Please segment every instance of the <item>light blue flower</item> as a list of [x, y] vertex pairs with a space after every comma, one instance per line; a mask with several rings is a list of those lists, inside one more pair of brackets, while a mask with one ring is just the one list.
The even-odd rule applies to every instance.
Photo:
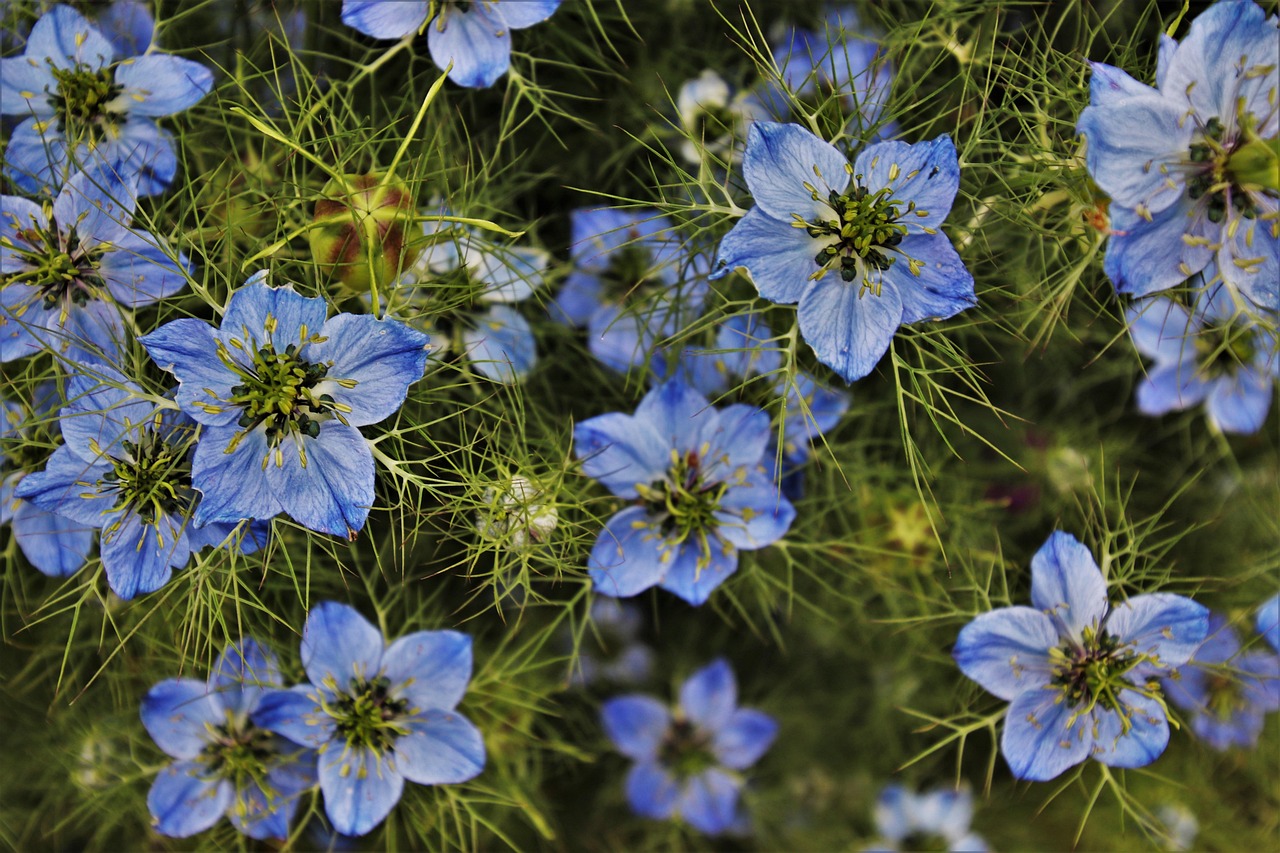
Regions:
[[327, 816], [338, 833], [363, 836], [383, 821], [400, 798], [405, 781], [429, 785], [461, 783], [478, 775], [485, 765], [485, 747], [479, 730], [455, 710], [465, 693], [472, 674], [471, 637], [454, 631], [423, 631], [407, 635], [387, 645], [379, 631], [350, 606], [325, 601], [312, 609], [305, 622], [301, 650], [302, 662], [311, 683], [266, 693], [253, 721], [297, 743], [320, 750], [319, 779]]
[[316, 755], [311, 749], [301, 748], [255, 724], [253, 718], [267, 690], [284, 685], [274, 654], [249, 638], [226, 648], [216, 662], [206, 683], [190, 679], [171, 679], [158, 683], [143, 697], [141, 720], [160, 749], [174, 759], [155, 779], [147, 799], [155, 830], [164, 835], [185, 838], [212, 827], [224, 814], [239, 831], [255, 839], [287, 839], [300, 794], [316, 784]]
[[707, 154], [730, 166], [740, 161], [747, 128], [753, 121], [767, 117], [767, 108], [758, 95], [747, 90], [733, 91], [725, 80], [714, 70], [706, 69], [698, 77], [685, 81], [677, 93], [676, 103], [677, 113], [684, 137], [679, 144], [679, 154], [690, 165], [699, 165]]
[[976, 304], [973, 279], [939, 226], [949, 211], [960, 182], [955, 147], [946, 135], [927, 143], [882, 142], [866, 147], [851, 166], [839, 150], [799, 126], [760, 122], [751, 125], [743, 169], [756, 204], [720, 242], [716, 277], [742, 266], [762, 296], [777, 303], [798, 303], [799, 329], [820, 360], [850, 382], [870, 373], [888, 348], [900, 324], [948, 318]]
[[[571, 215], [573, 269], [551, 307], [552, 316], [573, 326], [586, 327], [589, 351], [607, 367], [620, 372], [652, 363], [658, 345], [700, 314], [708, 294], [706, 261], [699, 252], [687, 252], [675, 235], [673, 221], [656, 211], [624, 211], [608, 209], [576, 209]], [[651, 365], [662, 374], [660, 358]]]
[[511, 30], [522, 29], [544, 21], [556, 11], [562, 0], [475, 0], [471, 2], [456, 0], [439, 0], [430, 4], [425, 0], [343, 0], [342, 22], [365, 34], [377, 39], [398, 39], [420, 30], [427, 24], [428, 48], [435, 64], [442, 69], [450, 67], [449, 79], [460, 86], [478, 88], [489, 87], [509, 70], [512, 47]]
[[738, 404], [715, 410], [699, 392], [676, 379], [648, 392], [633, 414], [609, 413], [578, 423], [574, 435], [574, 451], [587, 475], [597, 479], [616, 496], [635, 502], [613, 516], [599, 535], [587, 562], [595, 589], [600, 594], [627, 598], [657, 585], [698, 606], [707, 600], [712, 591], [738, 569], [739, 550], [754, 550], [773, 544], [788, 531], [796, 511], [780, 494], [761, 458], [771, 435], [768, 416], [757, 408]]
[[265, 271], [257, 273], [232, 294], [218, 330], [197, 319], [174, 320], [140, 339], [154, 360], [178, 378], [177, 404], [203, 427], [193, 460], [192, 484], [203, 495], [194, 519], [197, 524], [271, 518], [282, 511], [311, 530], [352, 538], [362, 528], [374, 499], [374, 464], [372, 452], [358, 428], [381, 421], [396, 412], [425, 368], [427, 336], [397, 321], [344, 313], [326, 320], [327, 306], [322, 298], [305, 298], [288, 287], [268, 288]]
[[1144, 414], [1155, 415], [1182, 410], [1204, 401], [1209, 420], [1216, 429], [1228, 433], [1256, 433], [1265, 422], [1272, 395], [1272, 387], [1280, 371], [1277, 339], [1272, 331], [1258, 323], [1253, 313], [1233, 299], [1231, 289], [1219, 282], [1199, 293], [1194, 311], [1190, 312], [1172, 298], [1158, 297], [1135, 301], [1128, 309], [1130, 334], [1138, 351], [1155, 361], [1137, 390], [1138, 407]]
[[1276, 106], [1280, 82], [1275, 46], [1280, 34], [1280, 25], [1253, 2], [1217, 2], [1196, 18], [1181, 43], [1166, 38], [1161, 47], [1155, 89], [1140, 83], [1118, 68], [1094, 62], [1090, 106], [1081, 113], [1077, 128], [1087, 139], [1086, 163], [1091, 177], [1111, 198], [1111, 236], [1104, 266], [1119, 293], [1141, 296], [1174, 287], [1214, 263], [1214, 280], [1222, 280], [1261, 307], [1280, 310], [1280, 189], [1276, 176], [1276, 148], [1280, 119]]
[[185, 288], [190, 266], [182, 252], [173, 252], [161, 238], [130, 228], [136, 201], [136, 186], [109, 171], [79, 172], [67, 182], [52, 202], [37, 203], [19, 196], [0, 196], [0, 363], [18, 359], [48, 348], [75, 361], [114, 362], [124, 332], [119, 307], [138, 308], [172, 295]]
[[986, 842], [969, 829], [973, 814], [972, 794], [966, 789], [954, 790], [936, 790], [918, 795], [900, 785], [887, 785], [877, 800], [874, 816], [877, 830], [886, 846], [873, 846], [867, 851], [950, 851], [954, 853], [985, 853], [988, 849]]
[[626, 796], [634, 812], [643, 817], [662, 820], [680, 819], [703, 834], [716, 835], [735, 830], [745, 822], [738, 800], [744, 781], [741, 772], [755, 764], [771, 746], [779, 727], [772, 717], [757, 710], [737, 707], [737, 688], [733, 671], [725, 660], [719, 659], [691, 675], [680, 687], [679, 706], [673, 710], [657, 699], [644, 695], [628, 695], [611, 699], [602, 706], [601, 717], [607, 735], [619, 752], [635, 761], [626, 779]]
[[106, 383], [80, 373], [68, 381], [68, 399], [58, 418], [66, 443], [52, 454], [43, 471], [27, 475], [16, 487], [14, 496], [86, 527], [101, 530], [101, 560], [111, 590], [124, 600], [157, 590], [201, 548], [237, 543], [241, 553], [251, 553], [264, 545], [270, 529], [264, 524], [247, 525], [241, 538], [235, 523], [198, 526], [191, 521], [195, 495], [191, 487], [189, 455], [195, 436], [195, 424], [174, 409], [158, 409], [137, 386], [115, 373]]
[[1164, 751], [1169, 737], [1167, 713], [1155, 679], [1188, 661], [1208, 634], [1208, 610], [1187, 598], [1169, 594], [1138, 595], [1112, 607], [1107, 600], [1107, 584], [1088, 549], [1069, 534], [1055, 531], [1032, 559], [1031, 607], [1006, 607], [979, 616], [961, 630], [952, 655], [963, 673], [996, 696], [1009, 701], [1000, 748], [1015, 778], [1045, 782], [1091, 757], [1111, 767], [1130, 768], [1148, 765]]
[[1280, 594], [1277, 594], [1260, 606], [1256, 614], [1255, 625], [1257, 632], [1265, 638], [1277, 652], [1280, 652]]
[[23, 192], [36, 193], [48, 186], [56, 191], [76, 169], [120, 170], [127, 179], [136, 177], [138, 194], [153, 195], [167, 187], [176, 172], [177, 160], [171, 135], [157, 126], [154, 119], [185, 111], [207, 95], [212, 86], [212, 72], [194, 61], [154, 52], [121, 59], [111, 41], [71, 6], [57, 5], [33, 26], [23, 56], [0, 59], [0, 114], [26, 117], [12, 134], [6, 153], [6, 174]]
[[587, 686], [601, 683], [634, 684], [645, 681], [654, 666], [654, 651], [637, 640], [643, 624], [643, 614], [633, 605], [613, 598], [600, 596], [593, 600], [590, 609], [590, 624], [584, 629], [581, 642], [576, 649], [577, 654], [571, 669], [571, 681], [578, 686]]
[[1220, 752], [1233, 746], [1254, 747], [1263, 728], [1265, 714], [1280, 710], [1280, 656], [1268, 651], [1242, 652], [1238, 636], [1219, 614], [1210, 616], [1208, 639], [1197, 649], [1190, 662], [1178, 669], [1176, 675], [1161, 679], [1162, 688], [1172, 703], [1189, 714], [1191, 727], [1197, 736]]

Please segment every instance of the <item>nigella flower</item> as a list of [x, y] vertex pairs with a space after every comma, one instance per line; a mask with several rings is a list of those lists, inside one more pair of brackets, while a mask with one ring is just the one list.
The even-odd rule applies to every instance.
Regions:
[[[498, 244], [474, 228], [459, 229], [454, 223], [427, 219], [422, 225], [427, 244], [391, 295], [391, 312], [407, 319], [416, 316], [427, 316], [437, 358], [440, 351], [454, 350], [466, 356], [478, 372], [494, 381], [510, 383], [523, 379], [536, 363], [536, 343], [529, 323], [513, 306], [531, 296], [543, 281], [551, 256], [543, 249]], [[437, 212], [449, 216], [450, 210], [438, 206]]]
[[1258, 633], [1265, 638], [1276, 651], [1280, 653], [1280, 594], [1277, 594], [1260, 606], [1255, 617], [1255, 626]]
[[471, 638], [454, 631], [420, 631], [386, 645], [380, 632], [350, 606], [325, 601], [311, 610], [305, 622], [301, 650], [302, 662], [311, 683], [264, 695], [255, 722], [296, 742], [319, 749], [319, 779], [327, 816], [338, 833], [363, 836], [384, 819], [400, 798], [405, 780], [428, 785], [465, 782], [480, 773], [486, 760], [481, 732], [454, 710], [465, 694], [472, 670]]
[[1005, 607], [977, 617], [961, 631], [952, 654], [963, 673], [1000, 698], [1009, 701], [1000, 748], [1016, 778], [1045, 782], [1091, 757], [1111, 767], [1130, 768], [1148, 765], [1164, 751], [1169, 737], [1167, 714], [1157, 678], [1188, 661], [1207, 635], [1209, 610], [1187, 598], [1169, 594], [1137, 595], [1114, 607], [1108, 603], [1106, 582], [1088, 550], [1070, 534], [1055, 531], [1032, 559], [1031, 607]]
[[0, 401], [0, 524], [12, 523], [13, 537], [30, 563], [48, 577], [69, 577], [84, 565], [92, 548], [94, 527], [85, 525], [65, 516], [50, 512], [15, 496], [16, 488], [26, 475], [22, 467], [28, 453], [25, 446], [36, 423], [47, 420], [56, 420], [56, 389], [51, 382], [37, 388], [34, 404], [30, 407], [12, 400]]
[[969, 829], [973, 814], [972, 794], [967, 790], [936, 790], [918, 795], [900, 785], [887, 785], [877, 800], [874, 816], [877, 830], [884, 842], [885, 846], [874, 846], [868, 851], [951, 851], [955, 853], [986, 853], [987, 843]]
[[602, 363], [620, 373], [648, 363], [657, 344], [700, 314], [708, 292], [705, 261], [699, 253], [686, 253], [674, 233], [674, 222], [656, 211], [629, 212], [609, 209], [576, 209], [571, 215], [573, 269], [552, 306], [553, 317], [572, 325], [587, 328], [589, 350]]
[[1255, 3], [1233, 0], [1214, 4], [1195, 19], [1181, 44], [1167, 38], [1162, 44], [1154, 89], [1141, 83], [1117, 68], [1094, 62], [1090, 106], [1081, 113], [1077, 128], [1087, 139], [1086, 163], [1091, 176], [1111, 198], [1111, 233], [1104, 265], [1118, 292], [1140, 296], [1177, 286], [1212, 263], [1223, 281], [1261, 307], [1280, 309], [1280, 185], [1277, 181], [1276, 147], [1280, 121], [1276, 103], [1280, 86], [1276, 49], [1280, 26]]
[[174, 759], [155, 779], [147, 799], [155, 830], [166, 836], [187, 837], [212, 827], [225, 814], [237, 830], [255, 839], [287, 838], [300, 794], [316, 783], [316, 757], [313, 751], [297, 746], [254, 722], [267, 690], [284, 686], [274, 654], [251, 639], [226, 647], [211, 670], [207, 683], [185, 678], [164, 680], [150, 689], [142, 701], [141, 720], [160, 749]]
[[636, 762], [626, 776], [627, 799], [637, 815], [654, 819], [680, 819], [701, 832], [714, 835], [737, 829], [745, 821], [737, 801], [744, 782], [741, 772], [755, 764], [770, 747], [777, 733], [777, 722], [770, 716], [757, 710], [737, 707], [737, 688], [733, 672], [726, 660], [720, 659], [694, 673], [680, 687], [679, 706], [673, 710], [655, 698], [644, 695], [628, 695], [608, 700], [601, 709], [601, 717], [607, 735], [619, 752]]
[[349, 0], [344, 0], [341, 17], [344, 23], [371, 37], [381, 39], [398, 39], [420, 30], [427, 23], [428, 49], [435, 64], [442, 69], [450, 67], [449, 79], [460, 86], [478, 88], [489, 87], [509, 70], [512, 47], [511, 30], [526, 28], [549, 18], [559, 7], [561, 0], [476, 0], [470, 3], [454, 0]]
[[[174, 409], [158, 409], [139, 388], [117, 373], [109, 372], [109, 384], [79, 373], [68, 382], [68, 401], [61, 411], [59, 421], [66, 443], [52, 454], [43, 471], [27, 475], [15, 488], [15, 496], [91, 529], [101, 529], [101, 559], [111, 590], [124, 600], [159, 589], [170, 579], [173, 569], [184, 567], [193, 552], [231, 542], [236, 533], [236, 524], [195, 525], [190, 521], [196, 496], [191, 488], [189, 454], [195, 438], [195, 424]], [[249, 525], [239, 545], [241, 553], [251, 553], [267, 541], [268, 526]]]
[[973, 279], [939, 226], [949, 211], [960, 182], [955, 148], [947, 135], [926, 143], [881, 142], [866, 147], [851, 166], [839, 150], [798, 126], [759, 121], [751, 126], [742, 170], [757, 203], [721, 241], [715, 278], [744, 266], [761, 295], [780, 304], [798, 303], [799, 330], [821, 360], [849, 382], [869, 374], [886, 351], [899, 325], [930, 319], [944, 319], [976, 304]]
[[697, 77], [683, 83], [677, 95], [676, 105], [680, 126], [685, 135], [679, 146], [680, 155], [688, 164], [695, 165], [701, 163], [705, 152], [731, 165], [741, 159], [741, 146], [748, 124], [765, 116], [767, 111], [759, 96], [746, 90], [732, 91], [728, 83], [714, 70], [706, 69]]
[[157, 126], [154, 119], [184, 111], [202, 99], [212, 88], [212, 73], [196, 62], [156, 52], [119, 59], [111, 41], [78, 12], [66, 5], [55, 6], [34, 25], [22, 56], [0, 59], [0, 115], [27, 116], [12, 134], [6, 153], [6, 175], [24, 192], [35, 193], [48, 185], [56, 190], [75, 168], [96, 167], [121, 170], [129, 176], [137, 176], [139, 194], [152, 196], [167, 187], [176, 172], [177, 160], [171, 135]]
[[399, 322], [365, 315], [340, 314], [326, 321], [327, 305], [322, 298], [304, 298], [289, 287], [269, 288], [262, 270], [233, 293], [217, 330], [199, 319], [174, 320], [140, 339], [154, 361], [178, 377], [177, 404], [203, 427], [192, 465], [192, 483], [202, 496], [194, 517], [195, 524], [270, 518], [283, 511], [311, 530], [353, 538], [362, 527], [374, 500], [374, 460], [359, 427], [379, 422], [395, 412], [406, 397], [409, 385], [421, 378], [425, 366], [427, 336]]
[[576, 648], [577, 655], [571, 666], [571, 680], [575, 685], [584, 686], [602, 683], [633, 684], [646, 680], [653, 667], [654, 655], [652, 649], [637, 640], [643, 624], [643, 615], [637, 607], [614, 598], [600, 596], [593, 599], [589, 612], [590, 624], [583, 630], [581, 642]]
[[1131, 336], [1138, 351], [1156, 361], [1136, 391], [1140, 411], [1153, 416], [1205, 403], [1209, 420], [1217, 430], [1230, 433], [1254, 433], [1264, 424], [1272, 396], [1272, 386], [1280, 372], [1279, 343], [1274, 334], [1233, 301], [1230, 288], [1217, 283], [1199, 294], [1193, 313], [1172, 299], [1159, 297], [1137, 301], [1128, 310]]
[[123, 180], [110, 170], [79, 172], [66, 183], [52, 202], [37, 203], [19, 196], [0, 196], [0, 363], [24, 357], [48, 346], [73, 358], [112, 361], [124, 329], [117, 305], [130, 308], [147, 305], [178, 292], [185, 286], [189, 263], [182, 253], [173, 253], [161, 239], [129, 227], [136, 203], [136, 188], [131, 180]]
[[597, 539], [587, 562], [596, 592], [615, 597], [630, 597], [657, 585], [696, 605], [705, 602], [712, 590], [737, 570], [739, 549], [754, 550], [774, 543], [788, 531], [796, 511], [780, 493], [761, 460], [771, 435], [767, 414], [753, 407], [735, 404], [716, 411], [701, 394], [677, 379], [649, 391], [632, 415], [611, 412], [579, 423], [574, 430], [574, 449], [586, 474], [601, 481], [614, 495], [634, 502], [611, 517]]
[[1195, 734], [1215, 749], [1221, 751], [1234, 746], [1251, 747], [1255, 745], [1261, 732], [1266, 714], [1280, 709], [1280, 656], [1268, 651], [1242, 652], [1238, 636], [1220, 615], [1214, 613], [1209, 620], [1209, 637], [1196, 651], [1189, 663], [1179, 668], [1175, 676], [1162, 678], [1162, 687], [1172, 703], [1189, 714], [1191, 727]]

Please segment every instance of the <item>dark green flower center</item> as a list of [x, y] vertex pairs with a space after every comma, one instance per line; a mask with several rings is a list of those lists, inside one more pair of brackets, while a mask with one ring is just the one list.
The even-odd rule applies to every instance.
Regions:
[[944, 837], [939, 834], [921, 831], [916, 831], [910, 833], [896, 845], [896, 849], [902, 853], [939, 853], [939, 851], [946, 851], [950, 849], [950, 842]]
[[710, 735], [686, 719], [677, 719], [670, 726], [659, 749], [659, 762], [679, 779], [691, 777], [718, 764], [713, 752]]
[[1243, 366], [1249, 365], [1253, 360], [1256, 350], [1256, 331], [1246, 322], [1229, 322], [1220, 326], [1206, 326], [1195, 337], [1194, 343], [1198, 371], [1207, 378], [1233, 375]]
[[122, 440], [119, 448], [108, 448], [114, 457], [117, 453], [123, 458], [112, 458], [112, 469], [103, 476], [103, 486], [117, 493], [117, 501], [112, 511], [129, 510], [151, 526], [163, 515], [181, 515], [190, 507], [194, 496], [191, 486], [190, 467], [188, 460], [188, 442], [165, 437], [158, 432], [158, 424], [140, 429], [137, 442]]
[[[16, 238], [0, 237], [0, 244], [14, 252], [26, 268], [0, 277], [0, 286], [21, 283], [36, 288], [44, 310], [52, 310], [64, 304], [65, 299], [81, 306], [96, 298], [104, 283], [98, 271], [103, 253], [102, 247], [82, 248], [74, 224], [63, 235], [51, 218], [48, 226], [41, 226], [31, 223], [17, 230]], [[51, 217], [52, 211], [50, 206], [45, 215]]]
[[231, 780], [235, 783], [251, 779], [260, 783], [264, 782], [271, 763], [278, 753], [275, 748], [276, 739], [272, 732], [254, 726], [250, 721], [229, 719], [227, 723], [216, 728], [200, 755], [198, 760], [205, 765], [210, 775]]
[[699, 104], [693, 118], [692, 134], [694, 139], [702, 142], [713, 143], [726, 137], [734, 136], [739, 130], [742, 123], [742, 116], [740, 111], [732, 109], [727, 105]]
[[1197, 133], [1189, 149], [1187, 188], [1190, 198], [1203, 204], [1206, 217], [1213, 223], [1222, 223], [1231, 210], [1246, 219], [1255, 220], [1262, 211], [1253, 194], [1267, 192], [1273, 196], [1280, 192], [1280, 140], [1259, 138], [1251, 129], [1255, 123], [1252, 115], [1241, 115], [1241, 130], [1234, 139], [1226, 138], [1225, 128], [1218, 117], [1211, 118]]
[[[283, 352], [278, 352], [273, 343], [268, 343], [255, 350], [248, 365], [241, 364], [220, 342], [218, 356], [243, 382], [231, 388], [231, 397], [227, 402], [243, 410], [237, 424], [242, 428], [228, 448], [229, 453], [248, 432], [264, 424], [269, 445], [276, 447], [289, 435], [313, 437], [319, 436], [321, 421], [335, 416], [341, 421], [351, 406], [336, 402], [330, 394], [317, 392], [317, 386], [326, 379], [330, 365], [313, 363], [301, 357], [301, 347], [290, 343]], [[345, 388], [355, 388], [355, 380], [336, 379], [336, 383]], [[321, 341], [319, 337], [313, 337], [302, 344]]]
[[1247, 707], [1249, 703], [1240, 680], [1227, 673], [1221, 673], [1210, 676], [1206, 681], [1205, 686], [1206, 696], [1205, 705], [1209, 714], [1224, 722], [1229, 720]]
[[714, 515], [727, 489], [727, 483], [708, 484], [702, 467], [703, 459], [698, 451], [690, 451], [681, 457], [673, 448], [671, 467], [666, 478], [651, 484], [637, 484], [637, 491], [652, 514], [661, 518], [661, 531], [665, 539], [683, 542], [692, 537], [702, 541], [704, 556], [710, 554], [707, 536], [718, 525]]
[[51, 65], [51, 70], [57, 84], [57, 92], [49, 97], [57, 118], [59, 131], [67, 132], [70, 127], [75, 134], [82, 130], [88, 132], [92, 141], [102, 137], [104, 123], [114, 125], [125, 120], [125, 113], [112, 109], [112, 103], [124, 89], [114, 82], [114, 71], [111, 67], [95, 70], [82, 63], [71, 69], [59, 68]]
[[389, 693], [390, 683], [387, 678], [380, 676], [373, 679], [352, 679], [348, 690], [340, 694], [328, 712], [336, 721], [338, 734], [353, 748], [366, 748], [380, 752], [390, 749], [396, 739], [406, 734], [408, 730], [400, 721], [409, 711], [409, 700], [392, 698]]
[[597, 276], [602, 285], [601, 302], [627, 304], [641, 301], [648, 293], [666, 287], [656, 273], [655, 263], [651, 251], [646, 247], [633, 242], [609, 252], [607, 268]]
[[1080, 645], [1068, 640], [1062, 647], [1049, 651], [1054, 664], [1052, 684], [1061, 690], [1068, 705], [1085, 713], [1098, 704], [1107, 711], [1122, 711], [1124, 706], [1119, 697], [1120, 690], [1135, 688], [1128, 675], [1138, 664], [1150, 658], [1134, 653], [1128, 645], [1123, 645], [1104, 630], [1085, 628]]

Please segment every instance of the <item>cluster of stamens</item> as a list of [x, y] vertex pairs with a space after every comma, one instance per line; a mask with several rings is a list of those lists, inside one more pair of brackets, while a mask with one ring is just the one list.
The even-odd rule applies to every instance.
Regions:
[[653, 484], [637, 484], [637, 492], [652, 514], [661, 517], [660, 529], [664, 539], [681, 543], [693, 536], [701, 542], [704, 559], [711, 553], [708, 532], [716, 526], [714, 515], [728, 487], [725, 483], [707, 484], [703, 465], [708, 448], [705, 444], [700, 452], [692, 450], [683, 455], [673, 449], [671, 453], [671, 465], [666, 478]]
[[104, 486], [117, 493], [117, 501], [111, 512], [130, 510], [148, 525], [155, 525], [158, 518], [167, 515], [181, 515], [189, 508], [194, 494], [191, 488], [190, 469], [187, 459], [187, 445], [180, 442], [176, 445], [171, 443], [172, 436], [161, 435], [157, 425], [140, 429], [137, 441], [121, 440], [121, 456], [112, 460], [112, 469], [103, 475]]
[[1189, 149], [1192, 172], [1187, 181], [1188, 195], [1194, 201], [1203, 201], [1207, 218], [1214, 223], [1223, 223], [1230, 208], [1246, 219], [1256, 219], [1258, 209], [1249, 193], [1239, 186], [1231, 170], [1232, 151], [1223, 142], [1225, 130], [1220, 120], [1214, 116], [1204, 126], [1197, 141], [1192, 144]]
[[1211, 675], [1205, 683], [1206, 699], [1206, 711], [1221, 721], [1228, 721], [1248, 705], [1241, 682], [1230, 674], [1222, 672]]
[[227, 723], [214, 728], [200, 756], [200, 760], [211, 775], [236, 781], [251, 779], [262, 783], [266, 778], [270, 762], [277, 754], [273, 746], [274, 736], [271, 732], [257, 727], [246, 719], [229, 719]]
[[1257, 343], [1254, 329], [1244, 323], [1228, 323], [1220, 326], [1206, 326], [1195, 336], [1194, 343], [1197, 372], [1207, 378], [1234, 375], [1241, 367], [1249, 365], [1253, 360]]
[[[304, 333], [302, 346], [290, 344], [280, 353], [270, 341], [253, 351], [246, 366], [220, 343], [218, 354], [223, 363], [243, 380], [231, 389], [229, 403], [243, 411], [237, 423], [242, 430], [227, 450], [232, 451], [244, 436], [263, 424], [270, 447], [277, 447], [287, 436], [298, 435], [316, 438], [319, 434], [321, 421], [333, 417], [340, 419], [352, 410], [326, 393], [316, 394], [316, 387], [327, 378], [329, 365], [309, 362], [300, 355], [306, 343], [322, 341], [318, 336], [307, 339]], [[336, 384], [351, 389], [356, 383], [352, 380], [336, 379]], [[233, 340], [232, 345], [249, 354], [245, 346]]]
[[707, 733], [687, 719], [677, 717], [668, 729], [659, 748], [659, 763], [679, 778], [687, 778], [717, 764], [711, 749], [711, 738]]
[[609, 254], [607, 268], [597, 276], [602, 284], [602, 298], [608, 302], [621, 302], [636, 301], [646, 293], [645, 286], [654, 275], [654, 260], [650, 251], [645, 247], [633, 242], [617, 248]]
[[393, 698], [390, 694], [390, 681], [384, 675], [370, 679], [352, 679], [347, 690], [338, 694], [333, 703], [324, 709], [335, 719], [338, 734], [353, 748], [365, 748], [380, 752], [390, 750], [397, 739], [409, 731], [398, 721], [409, 712], [409, 700]]
[[57, 84], [57, 92], [51, 95], [49, 100], [55, 111], [58, 122], [58, 130], [65, 133], [69, 126], [76, 130], [83, 129], [93, 142], [102, 137], [104, 124], [116, 125], [126, 118], [124, 113], [113, 110], [111, 106], [123, 90], [123, 86], [114, 82], [114, 72], [112, 68], [94, 70], [86, 64], [80, 63], [74, 68], [59, 68], [50, 62], [51, 70]]
[[1071, 639], [1061, 647], [1050, 650], [1050, 657], [1054, 665], [1052, 685], [1062, 692], [1066, 704], [1074, 710], [1071, 720], [1085, 716], [1099, 706], [1106, 711], [1119, 713], [1125, 732], [1131, 726], [1125, 706], [1119, 695], [1123, 689], [1147, 693], [1147, 685], [1134, 684], [1130, 677], [1134, 669], [1143, 662], [1159, 663], [1149, 656], [1135, 652], [1129, 644], [1123, 644], [1103, 629], [1085, 627], [1080, 644]]
[[66, 298], [79, 307], [87, 304], [104, 285], [99, 272], [101, 251], [82, 249], [74, 224], [63, 235], [51, 220], [52, 208], [46, 204], [46, 216], [51, 224], [43, 226], [32, 223], [27, 227], [17, 229], [17, 240], [0, 236], [0, 244], [18, 255], [27, 268], [0, 277], [0, 284], [21, 283], [36, 288], [43, 307], [47, 311], [63, 306]]

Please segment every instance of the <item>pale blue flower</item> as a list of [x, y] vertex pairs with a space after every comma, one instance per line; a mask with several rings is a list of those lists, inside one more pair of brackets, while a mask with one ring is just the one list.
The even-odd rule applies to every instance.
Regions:
[[1255, 620], [1255, 626], [1258, 633], [1264, 637], [1276, 651], [1280, 653], [1280, 593], [1265, 601], [1258, 609]]
[[988, 846], [981, 837], [970, 831], [973, 809], [972, 794], [966, 789], [954, 790], [946, 789], [917, 794], [899, 785], [887, 785], [877, 800], [874, 814], [877, 831], [886, 844], [869, 848], [868, 853], [883, 851], [949, 851], [953, 853], [986, 853]]

